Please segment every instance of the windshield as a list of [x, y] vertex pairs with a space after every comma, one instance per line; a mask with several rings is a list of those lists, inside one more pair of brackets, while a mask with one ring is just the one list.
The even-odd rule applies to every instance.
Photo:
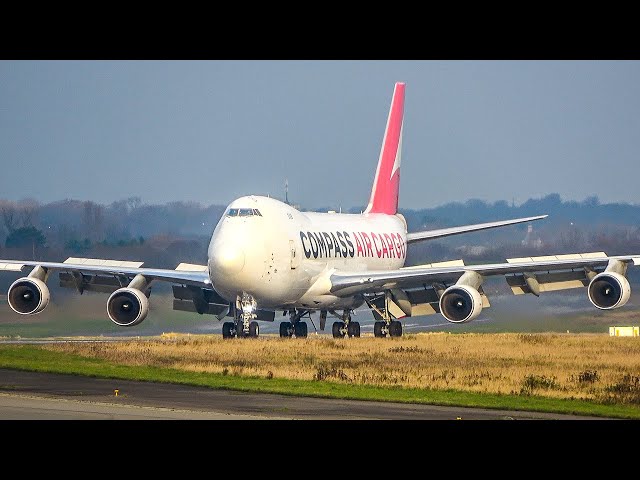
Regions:
[[259, 210], [250, 208], [229, 208], [226, 213], [226, 216], [233, 217], [240, 216], [238, 217], [258, 216], [262, 216]]

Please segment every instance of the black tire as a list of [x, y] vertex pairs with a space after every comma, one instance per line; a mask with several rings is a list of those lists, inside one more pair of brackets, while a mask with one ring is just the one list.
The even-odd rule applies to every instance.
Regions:
[[390, 323], [389, 330], [390, 336], [394, 337], [398, 337], [402, 336], [402, 326], [401, 322], [396, 320], [397, 321], [393, 321]]
[[236, 323], [236, 336], [239, 338], [243, 338], [245, 337], [245, 333], [243, 331], [243, 323], [244, 322], [240, 321]]
[[233, 332], [232, 334], [233, 326], [234, 326], [233, 322], [224, 322], [222, 328], [222, 332], [223, 338], [233, 338]]
[[385, 324], [385, 322], [381, 321], [376, 321], [374, 324], [374, 337], [376, 337], [381, 338], [386, 336], [383, 332], [382, 330]]
[[353, 321], [349, 323], [347, 328], [349, 337], [360, 337], [360, 326], [359, 322], [353, 322]]
[[249, 325], [249, 337], [256, 338], [259, 336], [259, 326], [258, 322], [254, 321], [251, 321]]
[[280, 332], [280, 337], [287, 338], [291, 336], [290, 333], [291, 323], [289, 322], [282, 322], [281, 321], [279, 330]]
[[308, 325], [305, 323], [307, 322], [299, 321], [295, 323], [295, 336], [298, 338], [306, 338], [308, 334]]
[[345, 334], [341, 332], [340, 329], [343, 328], [344, 324], [343, 322], [334, 322], [332, 326], [332, 333], [334, 338], [343, 338]]

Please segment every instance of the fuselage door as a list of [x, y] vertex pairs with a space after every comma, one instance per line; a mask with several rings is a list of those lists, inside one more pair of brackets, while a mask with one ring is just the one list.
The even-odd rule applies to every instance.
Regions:
[[291, 264], [291, 269], [294, 269], [298, 267], [300, 263], [300, 259], [296, 248], [295, 241], [290, 239], [289, 241], [290, 249], [291, 261], [290, 266]]

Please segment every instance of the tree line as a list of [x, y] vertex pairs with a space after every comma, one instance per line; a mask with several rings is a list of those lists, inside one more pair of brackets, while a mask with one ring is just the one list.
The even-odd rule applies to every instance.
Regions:
[[[224, 210], [224, 205], [202, 205], [196, 202], [171, 202], [164, 204], [146, 204], [138, 197], [131, 197], [108, 204], [68, 199], [47, 203], [26, 199], [18, 201], [0, 200], [0, 258], [20, 258], [59, 261], [71, 256], [143, 261], [148, 265], [160, 268], [174, 268], [180, 262], [205, 263], [209, 238]], [[640, 206], [623, 203], [602, 204], [595, 195], [580, 202], [562, 200], [559, 194], [554, 193], [538, 199], [530, 199], [519, 205], [504, 200], [491, 203], [476, 199], [449, 203], [426, 209], [400, 209], [411, 231], [415, 231], [513, 218], [549, 214], [548, 218], [540, 221], [413, 244], [408, 250], [407, 265], [462, 258], [469, 262], [504, 261], [505, 258], [591, 251], [603, 251], [609, 255], [640, 252]], [[348, 210], [353, 213], [360, 212], [363, 205]], [[328, 207], [317, 211], [336, 209]]]

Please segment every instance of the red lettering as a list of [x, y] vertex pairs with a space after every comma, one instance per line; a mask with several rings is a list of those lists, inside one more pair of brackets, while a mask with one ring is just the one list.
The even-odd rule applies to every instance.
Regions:
[[395, 251], [396, 253], [398, 258], [402, 258], [402, 252], [400, 246], [400, 235], [398, 234], [393, 233], [392, 236], [394, 240]]
[[393, 243], [389, 234], [385, 233], [384, 235], [385, 241], [388, 247], [388, 257], [391, 258], [392, 254], [395, 259], [395, 253], [393, 249]]
[[371, 241], [368, 236], [365, 232], [361, 232], [361, 234], [363, 238], [364, 243], [366, 246], [366, 252], [368, 252], [364, 255], [373, 257], [373, 254]]
[[357, 252], [357, 256], [360, 257], [365, 256], [365, 251], [364, 253], [363, 247], [358, 234], [356, 233], [358, 232], [353, 232], [354, 237], [355, 237]]
[[376, 242], [377, 237], [378, 238], [376, 234], [372, 232], [371, 235], [376, 251], [378, 258], [382, 258], [381, 257], [382, 250], [378, 248], [378, 246]]

